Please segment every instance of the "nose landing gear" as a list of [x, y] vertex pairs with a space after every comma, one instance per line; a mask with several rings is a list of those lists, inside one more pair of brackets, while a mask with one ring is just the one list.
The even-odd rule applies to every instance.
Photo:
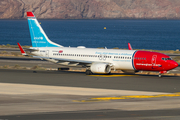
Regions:
[[162, 76], [162, 74], [167, 73], [167, 71], [159, 71], [159, 78], [163, 77]]
[[158, 76], [159, 76], [160, 79], [162, 76], [162, 74], [160, 72]]

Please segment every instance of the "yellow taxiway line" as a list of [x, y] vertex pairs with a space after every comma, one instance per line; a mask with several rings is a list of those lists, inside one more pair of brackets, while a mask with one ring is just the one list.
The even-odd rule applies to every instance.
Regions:
[[168, 97], [180, 97], [180, 92], [176, 92], [178, 93], [169, 94], [165, 94], [155, 95], [133, 95], [131, 96], [132, 95], [128, 96], [112, 97], [103, 97], [95, 98], [91, 98], [87, 100], [74, 100], [74, 102], [93, 102], [104, 101], [115, 100], [130, 99], [136, 99], [149, 98], [153, 98]]
[[118, 77], [131, 76], [139, 76], [137, 75], [90, 75], [88, 76], [99, 77]]

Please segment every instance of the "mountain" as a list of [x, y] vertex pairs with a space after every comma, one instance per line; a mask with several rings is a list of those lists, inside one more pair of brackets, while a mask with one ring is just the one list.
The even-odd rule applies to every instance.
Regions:
[[0, 19], [22, 19], [26, 18], [26, 11], [32, 11], [34, 12], [36, 17], [42, 19], [102, 19], [106, 18], [107, 19], [115, 19], [113, 18], [120, 19], [174, 19], [180, 19], [180, 0], [0, 0]]

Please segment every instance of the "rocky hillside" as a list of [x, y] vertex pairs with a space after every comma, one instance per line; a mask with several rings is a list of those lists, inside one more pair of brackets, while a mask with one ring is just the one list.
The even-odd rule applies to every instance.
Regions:
[[33, 11], [35, 14], [37, 18], [47, 19], [86, 19], [113, 18], [120, 18], [147, 19], [180, 19], [180, 0], [0, 0], [0, 19], [21, 19], [26, 18], [26, 11]]

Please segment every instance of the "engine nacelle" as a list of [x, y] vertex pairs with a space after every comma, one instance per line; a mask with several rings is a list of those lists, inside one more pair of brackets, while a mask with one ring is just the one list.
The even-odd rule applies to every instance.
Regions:
[[109, 64], [105, 63], [92, 63], [92, 64], [90, 68], [91, 72], [94, 73], [100, 73], [107, 74], [111, 72], [111, 68]]

